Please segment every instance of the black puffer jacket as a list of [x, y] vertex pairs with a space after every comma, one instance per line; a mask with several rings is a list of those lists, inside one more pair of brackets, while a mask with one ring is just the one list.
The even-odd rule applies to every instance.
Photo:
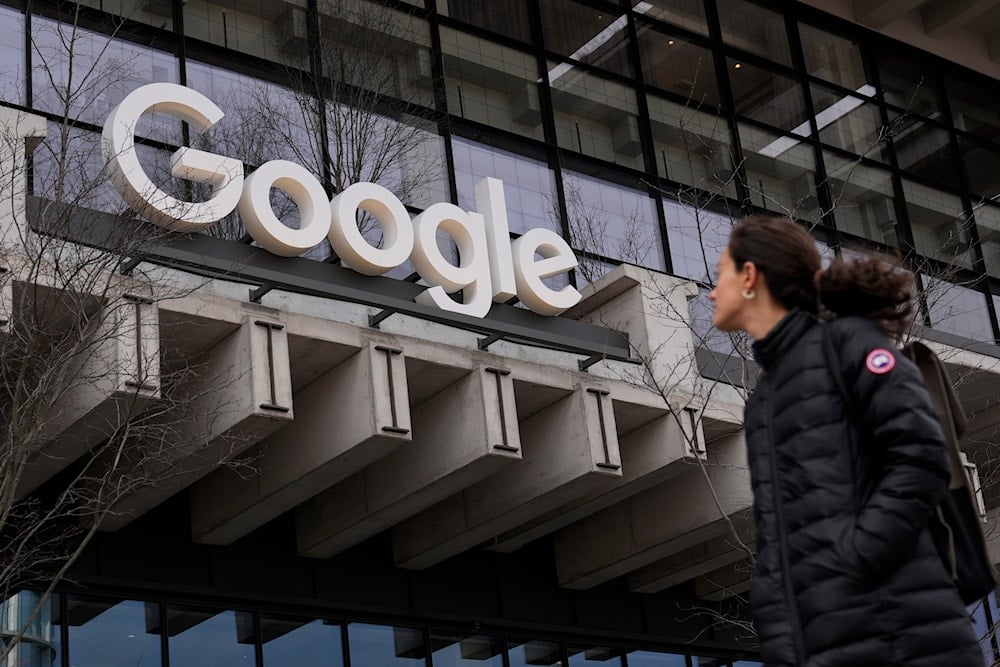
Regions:
[[[982, 667], [983, 659], [965, 608], [953, 587], [925, 526], [929, 515], [948, 485], [947, 462], [940, 428], [918, 373], [873, 323], [861, 318], [843, 318], [824, 326], [803, 311], [793, 311], [753, 348], [764, 373], [747, 405], [745, 425], [753, 490], [758, 552], [750, 595], [765, 664], [769, 667]], [[828, 326], [839, 355], [840, 372], [873, 437], [862, 440], [846, 415], [844, 402], [824, 355], [821, 327]]]

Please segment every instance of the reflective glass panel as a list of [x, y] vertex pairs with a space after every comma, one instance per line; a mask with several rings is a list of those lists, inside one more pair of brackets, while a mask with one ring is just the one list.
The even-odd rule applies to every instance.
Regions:
[[771, 11], [745, 0], [717, 0], [717, 4], [723, 39], [726, 43], [786, 65], [791, 65], [790, 51], [784, 19], [781, 14]]
[[613, 259], [664, 271], [665, 259], [654, 209], [654, 201], [644, 192], [566, 170], [564, 174], [564, 190], [573, 248]]
[[735, 175], [733, 169], [729, 125], [720, 115], [700, 112], [661, 98], [648, 95], [647, 100], [653, 137], [657, 171], [667, 179], [700, 189], [721, 194], [732, 198], [736, 198]]
[[732, 667], [764, 667], [763, 663], [755, 661], [740, 660], [732, 662]]
[[432, 667], [503, 667], [503, 646], [499, 638], [486, 635], [460, 635], [438, 632], [431, 632], [430, 638], [432, 650]]
[[171, 665], [188, 665], [203, 664], [215, 667], [252, 667], [255, 663], [255, 647], [253, 616], [250, 612], [240, 612], [210, 608], [168, 605], [167, 610], [167, 626], [169, 658]]
[[712, 55], [709, 50], [669, 35], [657, 31], [646, 23], [640, 22], [637, 30], [644, 80], [650, 84], [684, 97], [692, 107], [704, 105], [716, 108], [719, 104], [718, 87]]
[[[107, 179], [103, 171], [105, 162], [101, 150], [101, 134], [90, 132], [49, 122], [46, 136], [33, 153], [33, 194], [48, 199], [88, 209], [94, 209], [116, 214], [124, 213], [128, 210], [122, 198]], [[151, 153], [168, 160], [169, 154], [163, 151], [154, 151], [148, 147], [139, 145], [137, 151], [143, 161], [142, 165], [154, 183], [161, 184], [166, 176], [161, 169], [166, 163], [160, 160], [150, 160]], [[68, 222], [64, 215], [55, 220], [48, 220], [57, 227]]]
[[940, 105], [936, 89], [935, 68], [928, 68], [924, 64], [902, 55], [890, 51], [879, 54], [878, 59], [880, 78], [885, 101], [907, 112], [928, 115], [939, 109]]
[[438, 0], [437, 5], [439, 13], [493, 32], [524, 41], [530, 41], [530, 23], [527, 2], [523, 0]]
[[976, 341], [993, 342], [994, 338], [983, 293], [965, 286], [946, 280], [922, 275], [924, 293], [931, 321], [931, 325], [934, 329]]
[[729, 664], [727, 659], [718, 657], [700, 656], [692, 656], [692, 663], [693, 667], [728, 667]]
[[453, 141], [453, 149], [458, 205], [465, 210], [479, 210], [475, 198], [475, 187], [483, 178], [494, 177], [503, 181], [508, 220], [511, 232], [519, 234], [533, 228], [549, 228], [561, 234], [561, 226], [558, 221], [558, 209], [554, 193], [554, 175], [545, 163], [471, 141], [455, 137]]
[[708, 31], [703, 0], [631, 0], [631, 5], [636, 13], [673, 24], [703, 35], [708, 35]]
[[1, 663], [5, 667], [48, 667], [60, 664], [60, 640], [59, 596], [43, 597], [39, 592], [23, 590], [0, 602], [0, 636], [11, 637], [23, 632], [20, 640]]
[[449, 110], [451, 114], [537, 139], [543, 139], [542, 113], [537, 83], [539, 77], [536, 57], [463, 32], [441, 27], [441, 39]]
[[666, 653], [642, 650], [634, 650], [628, 652], [627, 656], [629, 667], [686, 667], [687, 664], [685, 656], [680, 654]]
[[551, 86], [558, 144], [563, 148], [634, 168], [642, 168], [641, 143], [639, 133], [637, 99], [634, 90], [622, 84], [597, 77], [565, 64], [550, 63], [549, 78]]
[[628, 76], [633, 75], [627, 52], [628, 33], [626, 16], [600, 9], [595, 9], [571, 0], [539, 0], [545, 44], [550, 50], [578, 61], [584, 62]]
[[172, 2], [168, 0], [84, 0], [76, 4], [89, 7], [113, 14], [124, 19], [143, 23], [167, 30], [173, 30]]
[[601, 646], [587, 646], [570, 644], [567, 648], [570, 667], [584, 667], [590, 665], [595, 665], [607, 667], [622, 667], [622, 651], [619, 647]]
[[510, 638], [508, 642], [509, 667], [554, 667], [563, 666], [560, 643], [537, 640], [529, 640]]
[[93, 598], [69, 595], [67, 599], [67, 613], [65, 619], [69, 634], [69, 661], [75, 667], [104, 667], [108, 665], [128, 665], [138, 667], [155, 667], [161, 664], [161, 633], [160, 608], [158, 603], [129, 600], [122, 601], [113, 599]]
[[839, 230], [893, 247], [898, 246], [893, 186], [890, 172], [862, 164], [856, 160], [850, 160], [824, 151], [824, 159], [836, 226]]
[[[887, 143], [888, 131], [883, 129], [878, 107], [859, 96], [848, 95], [817, 85], [812, 85], [811, 90], [820, 140], [827, 144], [871, 159], [885, 160], [884, 149]], [[863, 94], [875, 94], [875, 88], [866, 84], [862, 89]]]
[[904, 179], [903, 189], [912, 232], [916, 248], [920, 254], [947, 262], [971, 268], [971, 259], [969, 253], [969, 229], [972, 221], [967, 218], [959, 197]]
[[308, 36], [306, 24], [306, 0], [293, 0], [279, 3], [265, 0], [188, 0], [183, 3], [184, 29], [186, 36], [273, 61], [307, 68]]
[[965, 171], [968, 176], [970, 189], [976, 194], [984, 197], [993, 198], [1000, 194], [1000, 150], [962, 137], [959, 140], [959, 153], [965, 164]]
[[806, 111], [805, 101], [801, 85], [792, 79], [730, 58], [727, 61], [735, 108], [736, 112], [749, 118], [807, 137], [811, 132]]
[[26, 71], [24, 43], [24, 19], [20, 13], [7, 8], [0, 8], [0, 24], [4, 25], [4, 30], [0, 31], [0, 101], [14, 104], [23, 105], [25, 101], [25, 75]]
[[895, 149], [898, 165], [902, 169], [926, 178], [957, 187], [961, 184], [960, 174], [950, 143], [948, 133], [944, 130], [922, 122], [911, 116], [905, 116], [891, 123], [890, 133]]
[[870, 77], [867, 76], [859, 47], [857, 43], [807, 24], [800, 24], [799, 29], [807, 73], [816, 77], [856, 91], [863, 86], [869, 85]]
[[[715, 212], [708, 209], [683, 205], [671, 199], [664, 199], [663, 204], [665, 215], [673, 269], [675, 275], [706, 283], [714, 282], [715, 269], [720, 256], [726, 247], [733, 224], [733, 216]], [[739, 212], [735, 212], [735, 217], [739, 217]]]
[[955, 128], [995, 142], [1000, 142], [1000, 94], [993, 85], [986, 85], [981, 81], [966, 80], [950, 74], [946, 80], [950, 107]]
[[351, 667], [424, 667], [427, 650], [424, 640], [423, 631], [417, 628], [350, 623], [348, 627], [350, 659]]
[[307, 665], [315, 665], [325, 667], [339, 667], [344, 664], [342, 646], [341, 625], [326, 620], [262, 614], [260, 618], [262, 648], [265, 667], [301, 667]]
[[993, 277], [1000, 278], [1000, 207], [989, 205], [982, 205], [974, 209], [974, 215], [983, 256], [988, 274]]
[[816, 194], [815, 169], [815, 159], [812, 147], [790, 137], [776, 135], [757, 128], [740, 124], [739, 132], [744, 154], [744, 165], [750, 198], [752, 204], [798, 219], [817, 221], [820, 216], [819, 200]]

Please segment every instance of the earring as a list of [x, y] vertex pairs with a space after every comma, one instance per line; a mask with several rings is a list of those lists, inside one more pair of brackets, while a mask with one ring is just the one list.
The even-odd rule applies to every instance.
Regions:
[[744, 289], [742, 292], [742, 297], [747, 300], [751, 300], [755, 298], [756, 294], [753, 289]]

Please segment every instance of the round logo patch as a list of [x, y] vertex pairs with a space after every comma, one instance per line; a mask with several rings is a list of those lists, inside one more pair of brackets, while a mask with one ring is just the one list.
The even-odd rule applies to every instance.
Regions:
[[887, 373], [893, 369], [896, 363], [895, 358], [891, 352], [885, 349], [874, 349], [867, 355], [866, 362], [867, 369], [872, 373], [881, 375]]

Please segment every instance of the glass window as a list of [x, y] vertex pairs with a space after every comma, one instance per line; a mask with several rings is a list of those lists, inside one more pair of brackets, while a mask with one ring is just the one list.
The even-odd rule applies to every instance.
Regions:
[[564, 189], [573, 248], [591, 253], [661, 271], [665, 269], [665, 259], [654, 208], [654, 200], [646, 193], [566, 170], [564, 174]]
[[[116, 214], [125, 213], [127, 209], [121, 197], [108, 180], [104, 171], [104, 161], [101, 151], [101, 134], [50, 122], [47, 126], [47, 135], [33, 153], [33, 194], [54, 201]], [[171, 177], [162, 170], [169, 164], [169, 153], [162, 151], [154, 151], [147, 146], [138, 145], [137, 149], [144, 168], [154, 182], [160, 184]]]
[[307, 665], [321, 665], [325, 667], [339, 667], [344, 664], [342, 644], [342, 628], [339, 624], [321, 619], [261, 614], [260, 627], [264, 663], [265, 667], [301, 667]]
[[815, 172], [815, 161], [813, 148], [791, 137], [781, 136], [753, 127], [741, 124], [738, 128], [744, 155], [744, 165], [751, 204], [795, 218], [810, 221], [818, 221], [821, 213], [816, 191]]
[[893, 185], [889, 171], [868, 166], [824, 151], [824, 159], [836, 226], [841, 231], [892, 247], [898, 247]]
[[726, 43], [786, 65], [791, 65], [790, 51], [784, 19], [781, 14], [771, 11], [745, 0], [716, 0], [723, 39]]
[[853, 90], [869, 85], [870, 78], [866, 73], [860, 49], [857, 43], [807, 24], [799, 24], [800, 35], [807, 72], [816, 77]]
[[539, 78], [536, 57], [447, 27], [441, 27], [441, 38], [449, 113], [501, 129], [542, 140], [544, 134], [537, 82]]
[[931, 321], [931, 325], [934, 329], [976, 341], [994, 342], [994, 338], [983, 293], [965, 286], [946, 280], [922, 275], [925, 296]]
[[907, 112], [928, 115], [939, 110], [940, 106], [936, 89], [936, 80], [933, 74], [938, 70], [934, 67], [927, 67], [925, 63], [917, 62], [911, 57], [888, 51], [878, 55], [880, 78], [885, 101]]
[[273, 61], [307, 67], [308, 43], [306, 20], [306, 0], [298, 0], [278, 3], [261, 0], [188, 0], [183, 3], [184, 29], [186, 36]]
[[161, 664], [161, 624], [158, 604], [151, 602], [97, 598], [69, 595], [66, 600], [67, 610], [65, 621], [68, 628], [68, 649], [70, 664], [76, 667], [103, 667], [107, 665], [128, 665], [138, 667], [155, 667]]
[[686, 667], [687, 663], [684, 655], [680, 654], [655, 652], [655, 651], [638, 650], [628, 651], [627, 656], [629, 667]]
[[954, 126], [958, 129], [995, 142], [1000, 141], [1000, 92], [996, 92], [992, 79], [985, 82], [966, 80], [950, 74], [946, 81]]
[[460, 635], [443, 632], [431, 632], [430, 639], [432, 650], [432, 667], [503, 667], [503, 645], [499, 638], [486, 635]]
[[731, 216], [714, 212], [704, 208], [686, 206], [670, 199], [664, 199], [663, 203], [674, 275], [705, 283], [714, 282], [713, 277], [718, 260], [728, 243], [728, 239], [733, 225], [733, 220]]
[[393, 667], [424, 667], [427, 650], [422, 629], [398, 626], [387, 626], [357, 623], [350, 623], [348, 627], [350, 662], [352, 666], [362, 667], [366, 666]]
[[727, 61], [736, 112], [751, 119], [804, 136], [809, 136], [811, 132], [806, 111], [805, 101], [801, 85], [790, 78], [729, 58]]
[[46, 667], [60, 664], [60, 640], [59, 596], [55, 595], [45, 598], [37, 591], [20, 591], [0, 603], [0, 637], [9, 637], [23, 632], [21, 640], [11, 651], [2, 663], [6, 667]]
[[948, 133], [944, 130], [922, 122], [911, 116], [904, 116], [892, 122], [890, 133], [894, 146], [899, 167], [917, 175], [956, 187], [961, 185], [960, 173], [951, 148]]
[[964, 137], [959, 137], [959, 153], [965, 164], [965, 172], [968, 176], [970, 189], [975, 193], [983, 197], [993, 198], [1000, 194], [1000, 150], [975, 142]]
[[508, 642], [509, 667], [560, 667], [564, 664], [561, 657], [561, 647], [559, 643], [539, 640], [529, 640], [510, 638]]
[[255, 662], [255, 638], [253, 616], [250, 612], [241, 612], [212, 608], [169, 605], [167, 609], [167, 629], [170, 664], [182, 665], [208, 664], [219, 667], [254, 666]]
[[[859, 96], [845, 95], [833, 90], [817, 85], [812, 85], [811, 90], [816, 117], [816, 121], [821, 141], [827, 144], [872, 159], [885, 160], [884, 152], [888, 132], [884, 130], [878, 107]], [[866, 85], [862, 87], [862, 93], [872, 95], [876, 92], [874, 87]]]
[[719, 104], [719, 92], [712, 54], [709, 50], [672, 36], [661, 33], [645, 23], [640, 23], [637, 28], [640, 55], [645, 82], [684, 97], [694, 107], [705, 105], [716, 108]]
[[627, 50], [628, 34], [626, 16], [602, 9], [595, 9], [570, 0], [539, 0], [545, 44], [551, 50], [561, 55], [627, 76], [633, 76]]
[[903, 179], [903, 189], [912, 232], [917, 252], [925, 256], [971, 268], [971, 259], [969, 253], [969, 228], [971, 221], [966, 218], [965, 212], [959, 197]]
[[712, 657], [704, 656], [692, 656], [692, 663], [693, 667], [728, 667], [729, 663], [727, 659], [713, 656]]
[[4, 25], [4, 30], [0, 32], [0, 101], [13, 104], [24, 105], [25, 101], [25, 75], [26, 69], [24, 43], [24, 19], [20, 13], [7, 8], [0, 8], [0, 24]]
[[503, 181], [510, 231], [519, 234], [533, 228], [549, 228], [561, 234], [562, 230], [558, 220], [558, 209], [554, 191], [554, 175], [545, 163], [471, 141], [455, 137], [453, 141], [453, 149], [458, 205], [465, 210], [478, 210], [475, 199], [475, 185], [485, 177], [494, 177]]
[[150, 1], [146, 0], [84, 0], [76, 4], [89, 7], [113, 14], [127, 20], [137, 21], [163, 29], [172, 30], [173, 23], [172, 8], [172, 2], [165, 0]]
[[736, 191], [728, 122], [717, 114], [705, 113], [653, 96], [647, 98], [655, 152], [657, 171], [667, 179], [704, 190], [735, 198]]
[[531, 41], [529, 15], [526, 0], [438, 0], [437, 7], [440, 14], [500, 34], [527, 42]]
[[[126, 95], [142, 85], [154, 82], [178, 82], [178, 64], [173, 55], [66, 24], [33, 17], [32, 24], [32, 41], [33, 103], [37, 108], [61, 116], [67, 113], [70, 118], [102, 125], [108, 114]], [[136, 134], [179, 145], [181, 123], [175, 118], [159, 114], [147, 114], [137, 123]], [[68, 71], [71, 60], [73, 72]]]
[[974, 216], [987, 271], [990, 276], [1000, 278], [1000, 207], [986, 204], [974, 209]]
[[624, 85], [597, 77], [565, 64], [550, 63], [549, 78], [551, 86], [558, 144], [563, 148], [634, 168], [642, 168], [642, 151], [639, 133], [636, 91]]
[[588, 665], [597, 665], [607, 667], [622, 667], [622, 648], [607, 646], [585, 646], [572, 644], [567, 647], [567, 652], [570, 667], [584, 667]]
[[673, 24], [703, 35], [708, 35], [708, 31], [703, 0], [632, 0], [631, 4], [636, 13]]

